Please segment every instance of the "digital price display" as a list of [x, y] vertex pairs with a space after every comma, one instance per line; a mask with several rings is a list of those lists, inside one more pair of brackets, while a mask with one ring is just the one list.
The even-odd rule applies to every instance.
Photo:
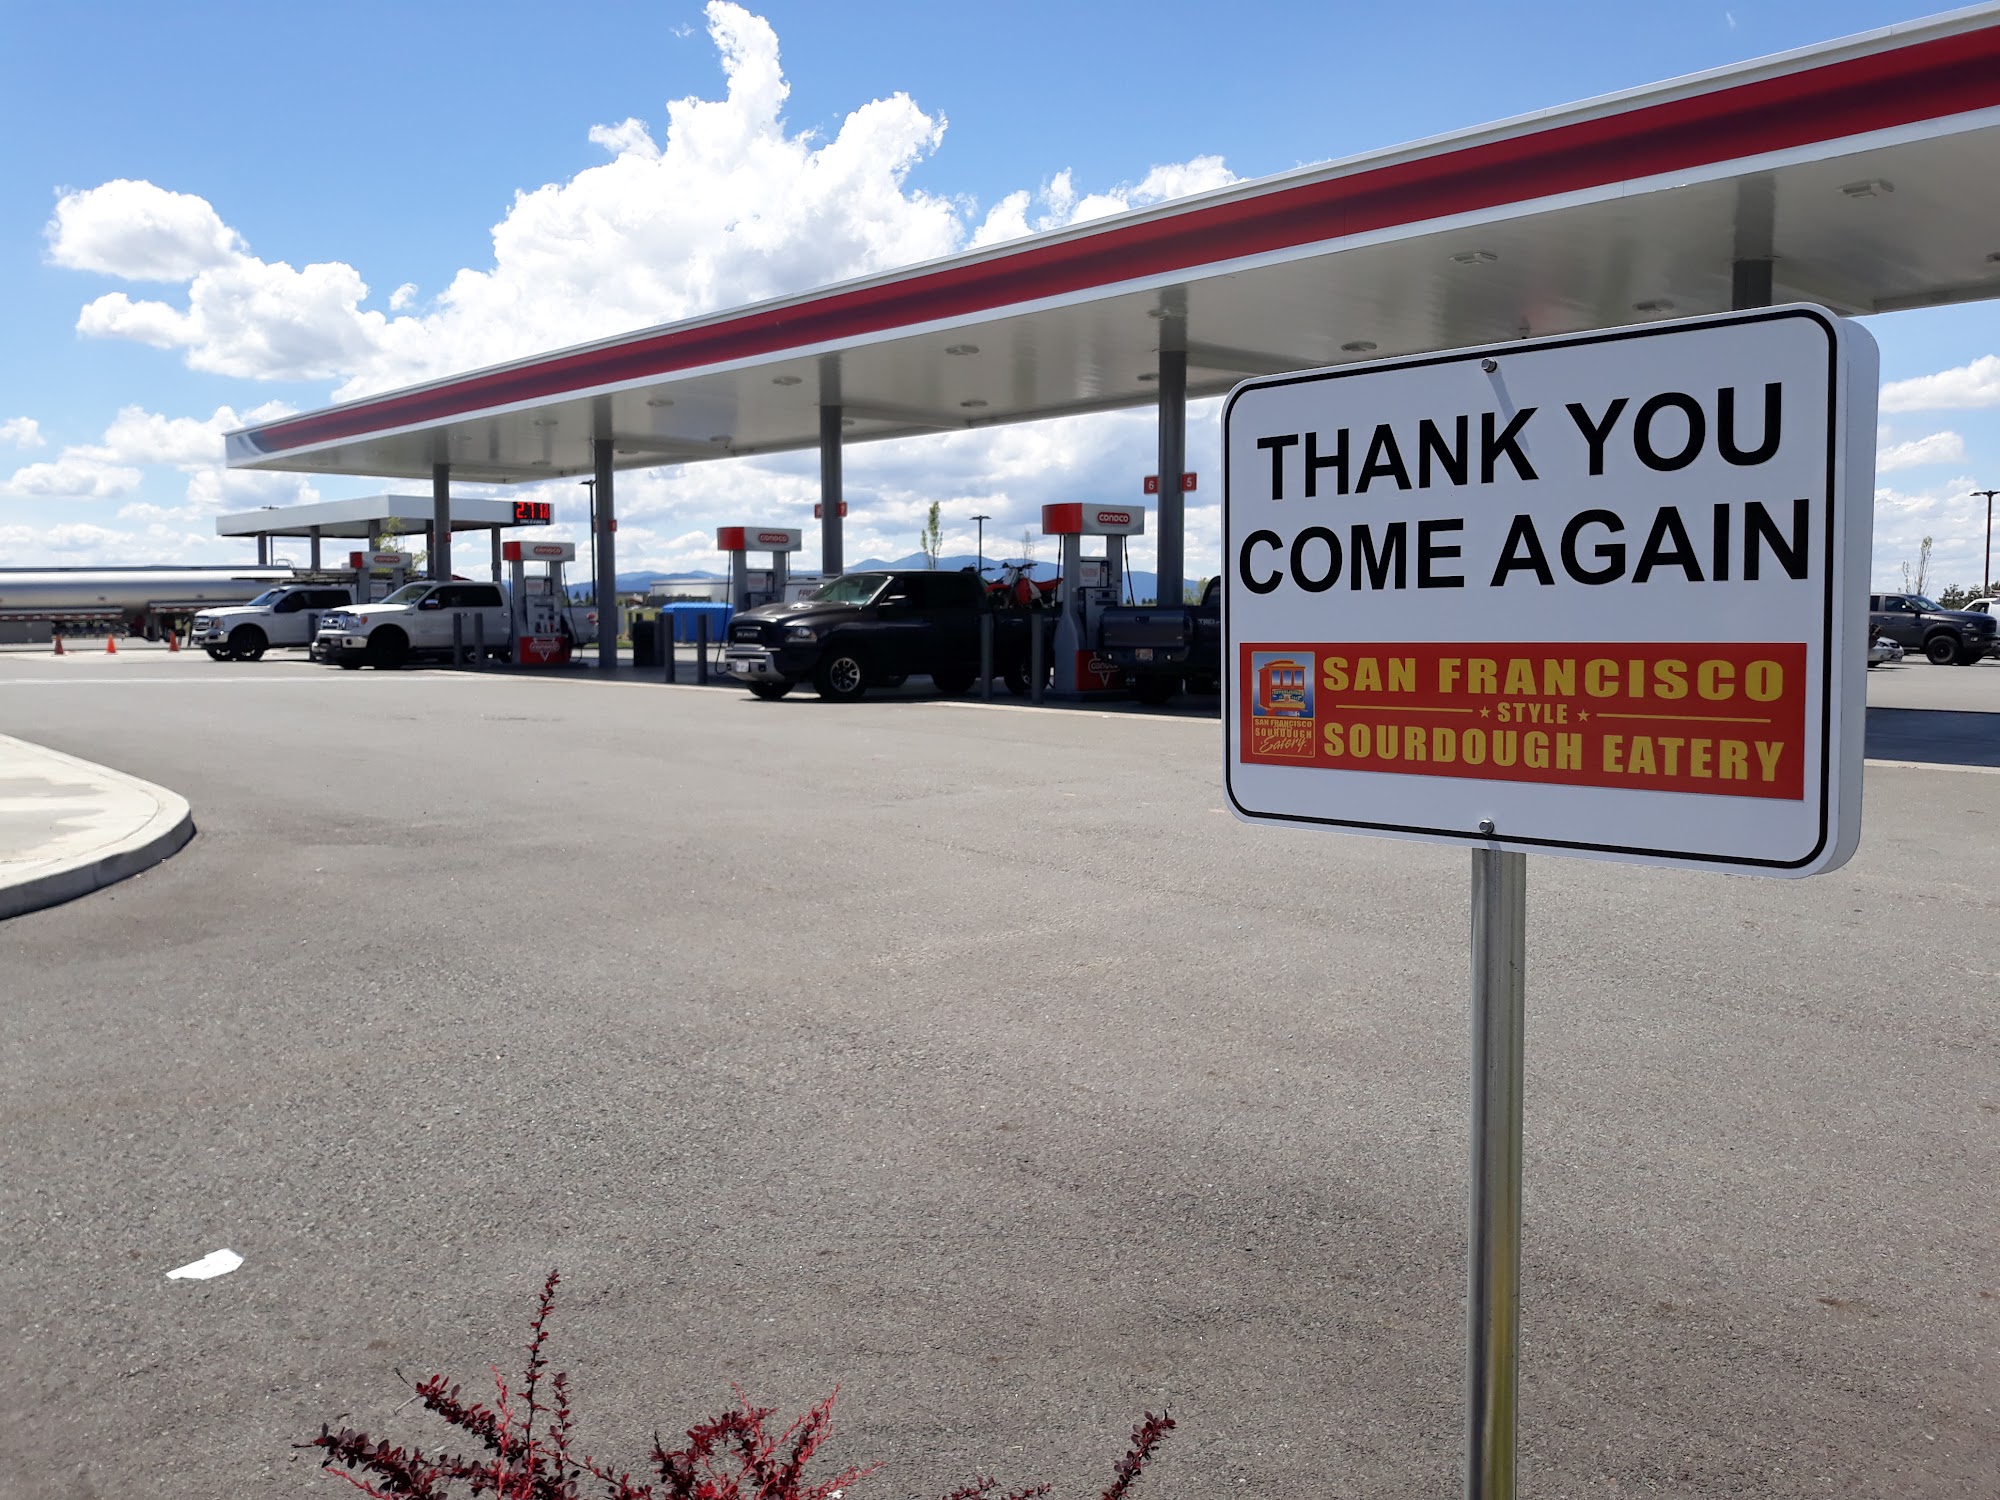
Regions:
[[514, 523], [519, 524], [552, 524], [552, 504], [548, 502], [524, 501], [514, 501]]

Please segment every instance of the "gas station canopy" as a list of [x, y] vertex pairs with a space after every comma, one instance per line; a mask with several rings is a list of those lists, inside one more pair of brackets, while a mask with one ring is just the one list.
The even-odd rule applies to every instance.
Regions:
[[1163, 354], [1185, 352], [1188, 395], [1222, 393], [1247, 375], [1798, 299], [1861, 315], [2000, 295], [2000, 5], [1987, 5], [1253, 183], [919, 266], [515, 362], [230, 433], [232, 467], [429, 478], [444, 464], [455, 479], [507, 483], [592, 472], [597, 441], [618, 468], [659, 466], [1152, 404]]
[[[393, 494], [270, 508], [217, 517], [217, 535], [227, 537], [301, 537], [352, 538], [371, 541], [386, 531], [420, 536], [435, 522], [432, 497]], [[459, 499], [453, 502], [449, 519], [452, 531], [493, 530], [527, 524], [545, 524], [549, 519], [546, 506], [524, 517], [514, 501]]]

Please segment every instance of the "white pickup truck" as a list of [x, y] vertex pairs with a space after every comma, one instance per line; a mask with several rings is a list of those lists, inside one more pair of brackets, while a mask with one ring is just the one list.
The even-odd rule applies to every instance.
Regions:
[[353, 604], [353, 590], [350, 586], [319, 583], [285, 584], [262, 592], [243, 605], [205, 609], [194, 617], [189, 644], [202, 647], [215, 660], [257, 661], [271, 647], [311, 647], [326, 611], [347, 608]]
[[[419, 658], [450, 658], [454, 650], [454, 619], [459, 620], [457, 639], [469, 655], [482, 645], [488, 657], [503, 661], [512, 660], [512, 617], [507, 590], [498, 584], [452, 581], [409, 583], [376, 603], [349, 607], [323, 616], [311, 649], [311, 658], [354, 670], [363, 665], [392, 669]], [[572, 606], [561, 613], [573, 643], [581, 646], [596, 638], [596, 610]]]

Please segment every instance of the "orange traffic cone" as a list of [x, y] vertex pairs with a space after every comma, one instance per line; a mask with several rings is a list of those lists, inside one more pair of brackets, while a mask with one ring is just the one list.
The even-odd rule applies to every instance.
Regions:
[[54, 655], [61, 656], [65, 654], [64, 643], [64, 638], [60, 633], [54, 634]]
[[169, 634], [169, 653], [178, 653], [181, 649], [179, 643], [178, 632], [177, 630]]
[[106, 650], [107, 654], [116, 654], [117, 650], [115, 636], [111, 635], [107, 635]]

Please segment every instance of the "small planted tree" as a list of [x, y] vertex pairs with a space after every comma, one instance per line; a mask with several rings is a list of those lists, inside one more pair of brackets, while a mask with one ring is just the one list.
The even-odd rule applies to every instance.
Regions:
[[920, 547], [926, 559], [927, 568], [936, 570], [943, 543], [940, 514], [940, 503], [933, 501], [929, 507], [927, 523], [920, 533]]

